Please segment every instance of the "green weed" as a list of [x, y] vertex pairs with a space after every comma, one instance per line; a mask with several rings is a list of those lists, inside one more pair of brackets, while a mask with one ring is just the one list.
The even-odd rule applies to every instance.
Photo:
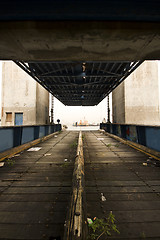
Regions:
[[105, 235], [107, 238], [107, 236], [111, 236], [112, 231], [113, 232], [117, 232], [116, 233], [120, 234], [119, 230], [118, 230], [116, 225], [115, 224], [115, 217], [112, 213], [111, 211], [107, 219], [106, 220], [102, 219], [96, 218], [94, 222], [93, 220], [93, 223], [89, 224], [89, 233], [90, 231], [88, 238], [88, 240], [96, 240], [100, 239], [102, 235]]
[[145, 233], [143, 232], [142, 232], [140, 237], [143, 239], [147, 238], [146, 237]]
[[10, 158], [9, 157], [6, 161], [9, 166], [13, 166], [15, 162], [16, 161]]
[[71, 144], [70, 145], [72, 148], [76, 148], [78, 144], [76, 141]]
[[105, 146], [110, 147], [112, 146], [112, 144], [108, 144]]
[[119, 147], [119, 144], [115, 144], [115, 147]]
[[64, 167], [64, 168], [69, 166], [69, 162], [65, 162], [60, 166], [63, 167]]

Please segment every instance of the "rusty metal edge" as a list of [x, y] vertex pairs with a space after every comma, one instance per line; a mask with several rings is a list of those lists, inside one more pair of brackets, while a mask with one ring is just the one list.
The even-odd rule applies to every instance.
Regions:
[[45, 141], [49, 139], [55, 135], [59, 134], [59, 132], [55, 132], [55, 133], [50, 134], [41, 138], [39, 138], [30, 142], [19, 146], [8, 150], [1, 153], [0, 154], [0, 162], [6, 159], [7, 158], [9, 158], [20, 152], [21, 152], [39, 143]]

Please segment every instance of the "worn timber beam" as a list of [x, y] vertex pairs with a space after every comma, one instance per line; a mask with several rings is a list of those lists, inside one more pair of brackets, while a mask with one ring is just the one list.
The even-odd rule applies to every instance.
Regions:
[[72, 193], [71, 204], [67, 221], [66, 222], [66, 227], [64, 236], [64, 240], [76, 240], [74, 239], [81, 240], [82, 238], [82, 233], [83, 235], [82, 229], [83, 219], [82, 204], [83, 200], [84, 184], [84, 165], [83, 148], [82, 133], [80, 130], [79, 137], [77, 151], [77, 156], [76, 156], [74, 169], [73, 176], [73, 188]]

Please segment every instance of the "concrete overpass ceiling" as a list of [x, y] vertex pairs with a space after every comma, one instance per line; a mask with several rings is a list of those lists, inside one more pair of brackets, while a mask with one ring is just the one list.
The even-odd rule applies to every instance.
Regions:
[[160, 59], [160, 22], [143, 22], [97, 21], [35, 21], [18, 21], [14, 22], [6, 21], [0, 21], [0, 59], [3, 60], [36, 61], [106, 61], [128, 61], [151, 60], [156, 60]]
[[92, 106], [96, 105], [101, 101], [115, 88], [132, 72], [141, 64], [141, 61], [132, 62], [126, 61], [100, 61], [102, 62], [94, 61], [87, 61], [79, 62], [81, 61], [55, 62], [22, 62], [16, 61], [15, 63], [28, 73], [31, 76], [51, 93], [65, 105], [78, 106]]
[[7, 0], [0, 2], [0, 59], [4, 60], [43, 61], [105, 61], [124, 61], [155, 60], [160, 59], [160, 0], [136, 0], [132, 1], [124, 0], [47, 0], [34, 0], [30, 1], [22, 0]]
[[[0, 59], [5, 60], [13, 60], [62, 102], [67, 105], [96, 105], [133, 71], [143, 60], [155, 60], [160, 59], [160, 0], [136, 0], [132, 1], [124, 0], [47, 0], [35, 0], [29, 1], [23, 0], [6, 0], [0, 2]], [[85, 71], [83, 71], [84, 67], [83, 63], [85, 63]]]

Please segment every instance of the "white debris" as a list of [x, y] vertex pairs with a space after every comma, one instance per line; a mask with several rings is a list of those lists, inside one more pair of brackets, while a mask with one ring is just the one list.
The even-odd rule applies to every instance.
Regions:
[[106, 201], [106, 198], [102, 192], [101, 194], [101, 199], [103, 202]]
[[97, 140], [101, 141], [105, 139], [103, 138], [97, 138]]
[[0, 167], [3, 167], [4, 166], [4, 162], [0, 162]]
[[20, 156], [20, 154], [16, 154], [14, 155], [15, 157]]
[[58, 135], [53, 136], [56, 138], [57, 136]]
[[147, 166], [147, 163], [143, 163], [143, 166]]
[[33, 147], [27, 150], [28, 151], [38, 151], [42, 148], [40, 147]]
[[64, 162], [67, 162], [68, 160], [69, 159], [64, 159]]
[[49, 179], [50, 178], [46, 177], [46, 181], [49, 181]]
[[50, 156], [51, 154], [52, 153], [48, 153], [44, 154], [44, 156]]

